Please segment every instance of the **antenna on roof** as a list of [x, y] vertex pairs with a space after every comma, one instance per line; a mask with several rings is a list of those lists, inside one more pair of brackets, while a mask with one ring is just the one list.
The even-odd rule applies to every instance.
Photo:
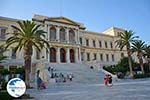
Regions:
[[60, 0], [60, 15], [61, 17], [63, 13], [62, 10], [63, 4], [63, 0]]

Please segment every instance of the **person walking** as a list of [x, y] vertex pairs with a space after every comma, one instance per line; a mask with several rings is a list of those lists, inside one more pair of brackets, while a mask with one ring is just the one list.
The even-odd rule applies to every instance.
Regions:
[[104, 82], [105, 86], [108, 86], [108, 77], [107, 73], [104, 77]]
[[38, 70], [37, 73], [37, 89], [46, 89], [46, 87], [40, 76], [40, 70]]

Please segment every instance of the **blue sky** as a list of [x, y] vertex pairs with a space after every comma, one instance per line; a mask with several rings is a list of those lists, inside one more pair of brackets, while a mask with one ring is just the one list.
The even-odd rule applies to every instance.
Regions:
[[78, 22], [84, 23], [88, 30], [96, 32], [102, 32], [106, 29], [110, 27], [115, 26], [121, 28], [127, 29], [127, 30], [131, 29], [136, 32], [136, 35], [140, 36], [140, 39], [150, 44], [149, 37], [150, 39], [150, 0], [0, 0], [0, 16], [15, 18], [24, 19], [31, 19], [34, 14], [37, 14], [44, 15], [52, 17], [59, 16], [63, 16]]

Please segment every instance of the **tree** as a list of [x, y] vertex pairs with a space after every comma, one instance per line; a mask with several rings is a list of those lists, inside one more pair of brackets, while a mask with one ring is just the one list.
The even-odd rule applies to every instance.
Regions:
[[49, 48], [49, 46], [48, 42], [44, 39], [46, 35], [44, 31], [39, 29], [40, 27], [40, 25], [36, 25], [34, 22], [30, 21], [26, 20], [28, 21], [19, 21], [17, 22], [18, 26], [19, 27], [12, 25], [12, 29], [13, 28], [18, 31], [17, 32], [11, 33], [10, 32], [11, 36], [11, 37], [8, 38], [6, 42], [6, 48], [8, 48], [10, 46], [15, 44], [15, 52], [20, 51], [22, 48], [24, 51], [24, 59], [25, 75], [25, 82], [27, 86], [30, 86], [29, 81], [29, 76], [31, 64], [31, 58], [33, 50], [33, 48], [34, 48], [39, 51], [40, 51], [45, 47], [47, 51], [47, 48]]
[[139, 37], [133, 35], [136, 34], [131, 30], [127, 31], [127, 30], [123, 32], [120, 32], [120, 38], [117, 40], [116, 41], [117, 45], [120, 49], [121, 50], [125, 47], [127, 51], [128, 59], [129, 66], [130, 72], [130, 77], [133, 77], [132, 63], [131, 60], [132, 59], [131, 56], [131, 50], [130, 46], [131, 48], [131, 43], [132, 43], [136, 40], [134, 39]]
[[149, 71], [150, 69], [150, 45], [146, 45], [144, 52], [145, 51], [144, 57], [145, 55], [146, 57], [146, 59], [149, 66]]
[[133, 42], [132, 45], [132, 50], [133, 52], [137, 52], [137, 56], [139, 60], [140, 65], [142, 73], [144, 74], [145, 72], [144, 73], [143, 59], [144, 50], [146, 45], [144, 44], [146, 43], [141, 40], [137, 40]]

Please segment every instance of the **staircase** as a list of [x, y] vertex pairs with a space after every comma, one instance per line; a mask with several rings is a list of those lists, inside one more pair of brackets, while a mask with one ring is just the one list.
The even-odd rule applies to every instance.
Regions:
[[[88, 65], [74, 63], [70, 64], [62, 63], [60, 64], [46, 64], [45, 69], [48, 69], [49, 66], [54, 68], [54, 73], [59, 73], [68, 74], [72, 73], [74, 77], [73, 79], [73, 83], [103, 83], [104, 72], [103, 74], [102, 72], [95, 69], [92, 69], [87, 66]], [[47, 74], [49, 77], [48, 73]]]

